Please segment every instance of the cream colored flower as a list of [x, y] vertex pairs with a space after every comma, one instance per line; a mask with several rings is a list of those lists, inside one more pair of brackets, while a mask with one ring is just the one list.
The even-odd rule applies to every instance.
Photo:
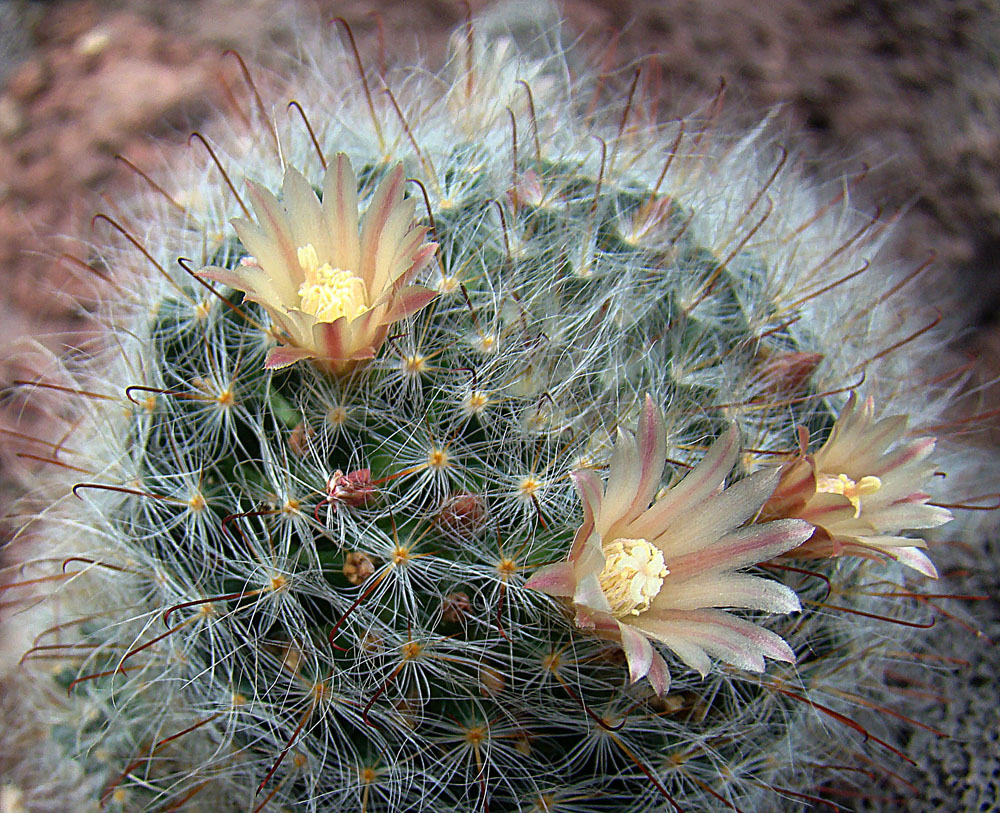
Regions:
[[782, 465], [780, 482], [762, 512], [764, 518], [795, 517], [804, 519], [817, 528], [811, 539], [788, 555], [800, 558], [823, 558], [844, 555], [892, 558], [926, 575], [936, 578], [937, 570], [922, 549], [927, 545], [922, 539], [897, 535], [902, 531], [938, 527], [953, 518], [948, 510], [928, 504], [929, 495], [922, 490], [937, 467], [927, 459], [935, 447], [935, 438], [926, 436], [904, 441], [908, 420], [903, 414], [874, 419], [874, 403], [870, 397], [862, 405], [853, 393], [824, 445], [813, 455], [805, 454], [806, 432], [800, 429], [802, 449], [798, 458]]
[[304, 359], [312, 359], [338, 374], [350, 371], [358, 362], [375, 357], [393, 323], [423, 308], [437, 295], [430, 289], [409, 283], [438, 247], [424, 241], [428, 228], [414, 224], [415, 201], [403, 197], [404, 180], [402, 166], [396, 166], [378, 186], [368, 209], [359, 224], [357, 180], [347, 156], [339, 153], [324, 177], [322, 203], [301, 173], [289, 167], [284, 176], [281, 201], [257, 184], [249, 183], [249, 194], [258, 222], [236, 219], [232, 225], [252, 258], [233, 270], [214, 267], [202, 269], [199, 275], [245, 292], [247, 300], [260, 303], [270, 315], [280, 344], [267, 355], [266, 367], [278, 369]]
[[744, 525], [756, 515], [779, 479], [776, 471], [760, 471], [725, 489], [723, 483], [738, 457], [739, 436], [735, 425], [726, 432], [687, 476], [654, 503], [666, 462], [666, 428], [660, 411], [647, 396], [636, 437], [619, 429], [606, 488], [593, 471], [579, 470], [571, 474], [583, 503], [584, 517], [566, 561], [538, 569], [525, 586], [568, 600], [574, 609], [576, 625], [620, 644], [627, 658], [632, 682], [647, 676], [656, 693], [663, 694], [669, 686], [668, 666], [650, 641], [661, 643], [704, 677], [710, 669], [709, 655], [746, 670], [763, 671], [765, 657], [794, 663], [794, 653], [778, 635], [720, 608], [744, 608], [784, 614], [801, 608], [793, 590], [774, 581], [738, 571], [792, 549], [811, 536], [812, 527], [799, 519]]

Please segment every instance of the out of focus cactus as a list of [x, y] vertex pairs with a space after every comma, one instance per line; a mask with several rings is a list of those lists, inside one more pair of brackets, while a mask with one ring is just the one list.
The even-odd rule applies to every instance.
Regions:
[[[361, 74], [350, 49], [328, 37], [302, 46], [314, 59], [267, 116], [220, 123], [186, 165], [160, 174], [156, 190], [101, 218], [112, 238], [85, 260], [108, 274], [98, 346], [50, 365], [16, 391], [51, 406], [63, 429], [25, 443], [47, 464], [13, 518], [12, 551], [34, 549], [7, 576], [13, 623], [31, 632], [19, 674], [36, 693], [9, 716], [12, 743], [30, 708], [45, 736], [38, 752], [89, 777], [72, 792], [112, 809], [619, 811], [795, 808], [813, 803], [831, 776], [861, 783], [902, 754], [888, 738], [884, 662], [908, 658], [902, 633], [928, 622], [927, 607], [906, 597], [935, 572], [914, 531], [949, 519], [924, 490], [962, 489], [963, 458], [944, 449], [950, 476], [933, 483], [932, 439], [905, 440], [906, 428], [939, 424], [950, 393], [925, 316], [880, 250], [884, 226], [854, 211], [846, 194], [809, 189], [762, 129], [737, 140], [720, 134], [707, 116], [663, 124], [650, 117], [640, 78], [612, 105], [592, 75], [570, 71], [553, 28], [516, 42], [479, 21], [457, 32], [444, 74]], [[14, 777], [26, 809], [44, 810], [68, 785]]]

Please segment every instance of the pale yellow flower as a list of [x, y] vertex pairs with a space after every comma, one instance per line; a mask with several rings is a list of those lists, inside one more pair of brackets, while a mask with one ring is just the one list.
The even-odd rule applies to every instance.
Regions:
[[261, 304], [271, 318], [280, 345], [269, 352], [265, 365], [277, 369], [308, 358], [341, 375], [377, 353], [393, 323], [423, 308], [437, 295], [433, 290], [410, 283], [438, 247], [425, 241], [428, 229], [414, 222], [415, 201], [404, 198], [403, 168], [397, 165], [378, 186], [368, 209], [359, 223], [357, 181], [347, 155], [338, 154], [324, 177], [322, 203], [302, 174], [291, 168], [285, 171], [281, 201], [261, 186], [249, 183], [249, 194], [258, 222], [238, 219], [232, 222], [243, 244], [252, 257], [233, 270], [208, 266], [199, 275], [245, 292], [245, 299]]
[[937, 577], [937, 570], [922, 549], [927, 546], [925, 540], [899, 535], [902, 531], [938, 527], [953, 518], [949, 510], [928, 504], [929, 496], [923, 489], [937, 467], [927, 459], [935, 447], [935, 438], [925, 436], [904, 441], [908, 419], [901, 414], [876, 419], [873, 399], [860, 403], [853, 394], [836, 422], [826, 443], [813, 455], [805, 454], [806, 437], [802, 429], [800, 456], [782, 466], [780, 482], [761, 513], [764, 518], [800, 517], [816, 527], [813, 537], [788, 555], [800, 558], [823, 558], [844, 555], [892, 558], [928, 576]]
[[742, 608], [784, 614], [801, 608], [793, 590], [775, 581], [738, 571], [792, 549], [810, 536], [814, 529], [804, 521], [789, 519], [748, 526], [777, 483], [777, 472], [758, 472], [725, 489], [723, 485], [739, 454], [739, 434], [733, 425], [688, 475], [654, 503], [666, 462], [666, 429], [660, 410], [647, 398], [636, 436], [619, 429], [606, 488], [592, 470], [578, 470], [571, 474], [583, 504], [584, 515], [567, 560], [538, 569], [525, 586], [565, 599], [575, 612], [575, 625], [620, 644], [626, 656], [632, 682], [647, 676], [656, 693], [663, 694], [670, 684], [666, 662], [650, 641], [665, 645], [684, 663], [704, 676], [710, 669], [709, 655], [746, 670], [763, 671], [765, 657], [794, 663], [794, 653], [780, 636], [721, 608]]

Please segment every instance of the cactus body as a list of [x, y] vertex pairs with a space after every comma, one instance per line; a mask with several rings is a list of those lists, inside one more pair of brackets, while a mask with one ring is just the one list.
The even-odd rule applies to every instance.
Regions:
[[[236, 188], [199, 152], [168, 180], [173, 204], [152, 193], [110, 229], [119, 239], [93, 252], [112, 273], [104, 340], [90, 356], [54, 365], [38, 379], [77, 391], [57, 408], [69, 431], [46, 480], [21, 509], [19, 538], [44, 537], [47, 550], [30, 574], [57, 576], [58, 588], [31, 621], [39, 635], [25, 658], [30, 667], [44, 651], [66, 656], [54, 679], [69, 695], [53, 748], [101, 783], [86, 790], [110, 809], [620, 811], [790, 808], [807, 802], [823, 762], [834, 762], [855, 723], [843, 721], [879, 694], [883, 661], [908, 624], [924, 622], [918, 606], [873, 596], [870, 584], [905, 584], [901, 565], [881, 557], [783, 558], [754, 573], [795, 590], [804, 610], [788, 615], [735, 611], [789, 644], [798, 663], [769, 663], [763, 674], [716, 662], [704, 678], [665, 650], [673, 680], [665, 697], [630, 679], [620, 644], [573, 624], [571, 607], [525, 585], [536, 569], [565, 560], [583, 518], [570, 473], [585, 471], [604, 483], [619, 429], [634, 432], [647, 395], [662, 410], [667, 469], [658, 487], [668, 491], [735, 422], [745, 450], [730, 481], [795, 457], [799, 425], [826, 439], [854, 388], [873, 396], [884, 413], [908, 412], [915, 426], [934, 424], [949, 394], [927, 387], [913, 403], [913, 377], [934, 378], [928, 335], [902, 341], [923, 325], [920, 308], [893, 290], [902, 279], [879, 253], [883, 230], [833, 192], [826, 200], [807, 188], [762, 130], [738, 140], [720, 136], [708, 120], [650, 121], [640, 100], [588, 111], [593, 78], [571, 76], [549, 30], [524, 49], [474, 29], [457, 34], [455, 55], [444, 78], [389, 74], [393, 96], [371, 96], [339, 42], [322, 42], [322, 68], [297, 78], [294, 92], [315, 132], [277, 114], [247, 135], [219, 128], [212, 141]], [[350, 332], [383, 295], [297, 237], [305, 200], [328, 201], [330, 171], [347, 166], [362, 209], [380, 210], [379, 184], [397, 183], [415, 230], [406, 260], [388, 314], [342, 357], [330, 355], [355, 333], [316, 343], [282, 321], [297, 306]], [[284, 217], [289, 223], [288, 274], [308, 274], [280, 305], [239, 282], [267, 265], [260, 235]], [[861, 506], [874, 486], [870, 480], [835, 481]], [[333, 302], [308, 273], [356, 287]], [[877, 758], [893, 756], [877, 720], [867, 724]], [[655, 575], [668, 590], [670, 561], [658, 561]], [[695, 607], [734, 606], [718, 595]]]

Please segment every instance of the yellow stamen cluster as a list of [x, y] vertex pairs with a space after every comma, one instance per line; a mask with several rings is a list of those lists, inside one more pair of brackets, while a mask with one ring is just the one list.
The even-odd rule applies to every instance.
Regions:
[[669, 571], [665, 564], [662, 552], [644, 539], [619, 538], [605, 548], [605, 565], [599, 576], [599, 582], [615, 616], [621, 618], [633, 615], [638, 615], [648, 609], [652, 600], [658, 594]]
[[861, 512], [861, 496], [871, 496], [882, 488], [882, 482], [877, 476], [865, 476], [856, 482], [842, 473], [835, 477], [821, 474], [817, 479], [816, 489], [818, 493], [832, 493], [841, 495], [847, 498], [855, 509], [854, 518], [859, 517]]
[[331, 267], [329, 263], [320, 264], [316, 250], [311, 243], [297, 249], [297, 258], [306, 278], [297, 292], [301, 299], [300, 310], [314, 316], [318, 322], [331, 323], [342, 317], [353, 320], [370, 309], [367, 299], [367, 293], [363, 280], [350, 271]]

